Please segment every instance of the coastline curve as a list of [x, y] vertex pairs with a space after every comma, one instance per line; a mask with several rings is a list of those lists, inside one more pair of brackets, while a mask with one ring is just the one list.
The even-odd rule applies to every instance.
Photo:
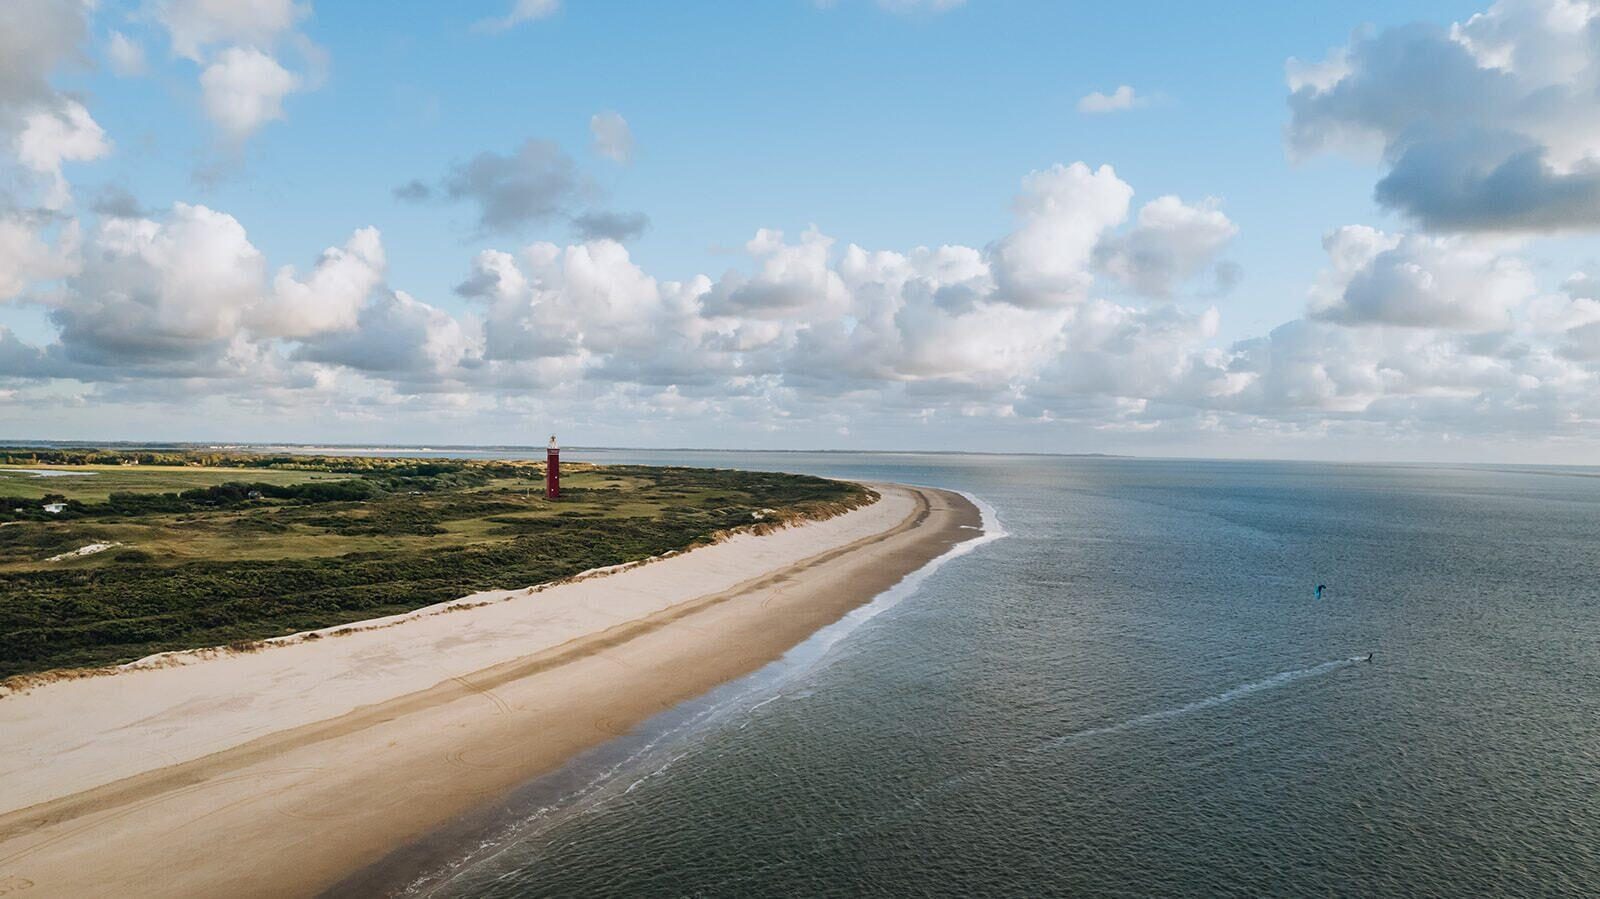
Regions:
[[[752, 542], [829, 535], [837, 542], [789, 563], [597, 629], [513, 660], [463, 673], [442, 670], [436, 686], [351, 710], [332, 718], [280, 729], [200, 757], [168, 765], [159, 745], [146, 746], [146, 771], [0, 813], [0, 874], [27, 877], [41, 894], [91, 895], [158, 891], [165, 895], [304, 895], [328, 888], [404, 844], [675, 705], [760, 668], [982, 532], [983, 515], [970, 499], [947, 491], [884, 485], [886, 499], [835, 521], [881, 506], [868, 535], [822, 521], [770, 535], [695, 551], [673, 560], [690, 582], [708, 560], [753, 553]], [[646, 589], [624, 575], [593, 582], [613, 592]], [[632, 572], [637, 580], [675, 576], [665, 562]], [[151, 672], [149, 676], [180, 674], [205, 676], [206, 664]], [[48, 773], [13, 769], [3, 779]], [[882, 528], [885, 511], [904, 513]], [[471, 620], [477, 610], [447, 617]]]

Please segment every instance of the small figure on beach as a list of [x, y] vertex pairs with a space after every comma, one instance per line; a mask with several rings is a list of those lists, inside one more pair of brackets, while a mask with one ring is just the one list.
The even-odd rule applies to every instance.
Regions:
[[1317, 584], [1315, 591], [1315, 595], [1318, 600], [1322, 599], [1325, 588], [1326, 590], [1326, 585], [1322, 584]]

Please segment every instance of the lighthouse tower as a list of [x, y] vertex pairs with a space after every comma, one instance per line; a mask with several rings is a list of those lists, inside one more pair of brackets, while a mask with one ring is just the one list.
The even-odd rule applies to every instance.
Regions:
[[558, 499], [560, 495], [559, 448], [555, 436], [551, 435], [547, 450], [546, 495], [548, 499]]

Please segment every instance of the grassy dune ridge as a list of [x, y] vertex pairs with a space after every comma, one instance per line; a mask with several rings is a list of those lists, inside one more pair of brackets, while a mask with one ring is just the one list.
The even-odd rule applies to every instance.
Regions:
[[[562, 500], [543, 498], [543, 463], [488, 460], [241, 456], [161, 457], [134, 467], [101, 450], [92, 455], [0, 453], [0, 468], [49, 467], [94, 475], [35, 478], [7, 472], [0, 480], [0, 678], [52, 669], [113, 664], [161, 651], [225, 645], [403, 612], [481, 590], [522, 587], [711, 542], [733, 528], [766, 527], [801, 518], [821, 518], [871, 501], [864, 487], [806, 476], [704, 469], [564, 464]], [[59, 515], [41, 511], [45, 497], [68, 503]], [[111, 544], [92, 554], [60, 556]]]

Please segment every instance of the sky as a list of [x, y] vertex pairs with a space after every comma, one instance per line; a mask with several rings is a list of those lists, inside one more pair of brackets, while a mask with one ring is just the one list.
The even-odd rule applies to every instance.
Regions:
[[1365, 460], [1590, 462], [1600, 434], [1600, 1], [1092, 4], [1038, 0], [734, 0], [666, 4], [583, 0], [358, 3], [327, 0], [5, 0], [0, 3], [0, 434], [11, 439], [535, 445], [555, 431], [565, 444], [776, 449], [969, 450]]

